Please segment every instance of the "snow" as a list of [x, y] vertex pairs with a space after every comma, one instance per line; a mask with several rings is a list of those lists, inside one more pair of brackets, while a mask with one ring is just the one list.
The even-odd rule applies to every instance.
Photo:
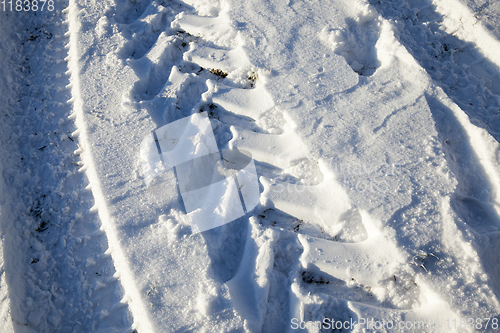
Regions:
[[121, 0], [85, 1], [70, 0], [56, 3], [54, 11], [34, 12], [0, 11], [0, 105], [2, 110], [0, 180], [0, 324], [3, 332], [332, 332], [339, 322], [347, 332], [404, 331], [447, 332], [480, 331], [495, 332], [500, 318], [500, 135], [498, 129], [500, 122], [500, 8], [497, 3], [479, 0], [310, 1], [228, 0]]

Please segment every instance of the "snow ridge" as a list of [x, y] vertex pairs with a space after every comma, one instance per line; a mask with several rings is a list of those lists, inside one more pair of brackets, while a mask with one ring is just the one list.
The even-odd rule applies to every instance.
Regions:
[[124, 289], [124, 297], [120, 302], [128, 303], [134, 319], [133, 327], [141, 331], [152, 332], [153, 330], [148, 313], [145, 309], [145, 305], [141, 296], [134, 282], [129, 265], [119, 241], [117, 238], [117, 233], [110, 214], [107, 208], [100, 181], [95, 170], [94, 161], [92, 154], [92, 148], [88, 141], [88, 137], [87, 126], [84, 119], [79, 74], [79, 56], [78, 52], [79, 48], [78, 36], [79, 30], [78, 6], [75, 0], [69, 0], [69, 5], [67, 10], [69, 25], [69, 55], [70, 61], [69, 65], [71, 74], [72, 96], [73, 107], [75, 111], [76, 117], [75, 121], [78, 127], [79, 135], [79, 141], [83, 147], [79, 148], [84, 152], [83, 158], [86, 169], [85, 172], [90, 181], [90, 185], [95, 201], [95, 207], [103, 224], [102, 228], [106, 235], [109, 247], [107, 253], [111, 255], [117, 272], [116, 276], [121, 283]]

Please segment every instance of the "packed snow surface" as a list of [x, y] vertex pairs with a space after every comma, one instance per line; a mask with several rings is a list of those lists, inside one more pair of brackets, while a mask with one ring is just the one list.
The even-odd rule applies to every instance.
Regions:
[[278, 0], [87, 0], [0, 2], [0, 154], [0, 332], [497, 332], [500, 328], [500, 2], [482, 0]]

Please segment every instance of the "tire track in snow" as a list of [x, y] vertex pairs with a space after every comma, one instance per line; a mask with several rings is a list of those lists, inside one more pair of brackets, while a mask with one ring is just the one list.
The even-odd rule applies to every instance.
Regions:
[[[167, 28], [159, 34], [155, 43], [139, 59], [132, 56], [127, 60], [140, 78], [132, 88], [127, 101], [139, 108], [147, 110], [158, 126], [189, 115], [194, 107], [200, 111], [207, 111], [212, 121], [219, 148], [224, 148], [229, 143], [230, 147], [250, 150], [254, 155], [260, 175], [264, 174], [285, 184], [296, 184], [300, 186], [313, 182], [322, 182], [321, 169], [306, 157], [302, 148], [293, 152], [288, 149], [282, 150], [291, 141], [297, 141], [290, 126], [280, 127], [279, 122], [286, 119], [269, 99], [260, 81], [254, 86], [250, 64], [238, 48], [237, 38], [225, 38], [222, 42], [209, 33], [216, 26], [228, 26], [228, 21], [223, 17], [204, 17], [185, 13], [177, 22], [178, 29]], [[263, 231], [259, 225], [284, 227], [299, 233], [311, 233], [319, 237], [326, 237], [308, 221], [319, 223], [317, 219], [302, 221], [278, 209], [265, 207], [261, 216], [250, 224], [247, 231], [245, 251], [241, 254], [237, 244], [242, 240], [234, 239], [234, 235], [240, 233], [246, 221], [238, 221], [203, 235], [209, 246], [208, 250], [211, 257], [213, 270], [221, 283], [226, 281], [236, 308], [252, 330], [271, 329], [277, 325], [286, 325], [289, 309], [289, 296], [291, 282], [287, 283], [290, 267], [297, 268], [300, 246], [294, 233], [285, 232]], [[265, 273], [268, 262], [258, 261], [257, 254], [275, 251], [280, 258], [286, 258], [284, 248], [294, 248], [296, 253], [287, 260], [279, 259], [275, 273]], [[242, 285], [250, 285], [259, 297], [253, 301], [241, 300], [246, 292], [240, 289]], [[260, 275], [263, 279], [270, 280], [262, 289], [247, 280], [254, 274]], [[145, 14], [129, 25], [137, 26], [148, 20], [158, 21]], [[208, 72], [205, 68], [215, 69], [227, 74], [227, 78], [219, 77]], [[261, 241], [264, 234], [275, 239], [269, 244]], [[256, 265], [254, 273], [245, 269]], [[262, 244], [264, 249], [257, 249], [256, 244]], [[265, 71], [253, 72], [265, 76]], [[240, 269], [235, 269], [238, 264], [241, 257]], [[235, 34], [230, 31], [225, 35], [230, 36]], [[153, 13], [147, 8], [144, 13]], [[119, 54], [132, 54], [118, 51]], [[281, 295], [276, 301], [273, 297]], [[152, 33], [148, 27], [144, 30]], [[155, 15], [160, 15], [162, 9]]]
[[131, 324], [126, 304], [120, 302], [122, 295], [121, 287], [117, 281], [113, 264], [107, 253], [107, 240], [100, 230], [101, 224], [95, 212], [91, 210], [93, 198], [88, 189], [80, 154], [73, 118], [67, 60], [67, 21], [61, 10], [68, 3], [57, 3], [55, 10], [38, 16], [33, 13], [16, 13], [24, 20], [18, 34], [18, 51], [21, 58], [15, 69], [21, 82], [12, 81], [13, 86], [19, 84], [15, 103], [11, 103], [5, 114], [9, 128], [8, 146], [1, 147], [5, 157], [3, 177], [12, 198], [2, 204], [2, 230], [9, 239], [2, 251], [6, 260], [6, 277], [11, 303], [12, 320], [16, 331], [41, 332], [70, 331], [74, 332], [91, 331], [122, 332], [127, 330]]
[[[15, 104], [16, 92], [17, 86], [13, 85], [20, 80], [20, 73], [14, 69], [18, 67], [16, 38], [14, 32], [22, 29], [19, 21], [7, 12], [4, 12], [0, 14], [0, 29], [1, 33], [0, 42], [0, 47], [3, 51], [3, 55], [0, 59], [0, 75], [3, 79], [0, 83], [0, 89], [3, 93], [0, 96], [0, 105], [5, 113], [4, 118], [0, 126], [0, 142], [7, 143], [11, 134], [10, 121], [8, 116], [13, 104]], [[5, 332], [13, 332], [12, 308], [11, 301], [9, 294], [5, 269], [5, 263], [8, 262], [8, 252], [4, 249], [5, 245], [9, 240], [9, 233], [5, 232], [4, 222], [10, 214], [8, 201], [4, 196], [7, 192], [7, 187], [5, 183], [5, 171], [9, 166], [9, 155], [5, 150], [5, 145], [1, 145], [0, 150], [4, 158], [0, 164], [0, 223], [2, 234], [0, 238], [0, 300], [1, 304], [0, 309], [0, 325]]]
[[[313, 195], [292, 193], [275, 196], [273, 192], [279, 193], [278, 186], [290, 182], [301, 189], [296, 191], [300, 193], [316, 182], [323, 186], [323, 176], [316, 162], [310, 160], [288, 119], [287, 124], [280, 130], [281, 134], [272, 136], [241, 129], [237, 126], [230, 128], [233, 135], [230, 146], [251, 151], [259, 166], [265, 163], [275, 170], [281, 170], [285, 172], [266, 175], [261, 181], [264, 185], [264, 197], [270, 199], [269, 205], [261, 208], [257, 220], [251, 218], [249, 232], [253, 237], [247, 237], [245, 249], [240, 267], [233, 278], [227, 282], [237, 310], [247, 319], [252, 330], [270, 332], [286, 327], [289, 316], [295, 310], [289, 306], [296, 293], [300, 295], [300, 291], [291, 289], [293, 281], [299, 279], [297, 272], [309, 273], [300, 269], [298, 261], [302, 246], [297, 240], [295, 232], [301, 234], [312, 234], [318, 237], [329, 237], [330, 229], [328, 233], [321, 230], [325, 225], [321, 218], [311, 216], [310, 209], [318, 199]], [[255, 96], [237, 99], [238, 95], [251, 95], [253, 92], [222, 86], [218, 90], [211, 92], [212, 101], [237, 114], [243, 114], [255, 118], [275, 109], [274, 101], [263, 107], [261, 102], [267, 99], [265, 89], [261, 92], [254, 88]], [[263, 287], [252, 289], [261, 299], [249, 297], [245, 300], [237, 300], [249, 292], [240, 288], [251, 284], [246, 281], [254, 274], [266, 281]], [[348, 221], [343, 229], [345, 239], [355, 238], [358, 236], [355, 231], [349, 235], [348, 228], [363, 228], [363, 224], [343, 214]], [[285, 228], [278, 231], [261, 229], [260, 224], [264, 227], [276, 227]], [[270, 263], [259, 258], [263, 255], [274, 264], [273, 268], [267, 268]], [[316, 174], [311, 177], [303, 172], [309, 168], [312, 174], [316, 168]], [[310, 203], [309, 212], [302, 208], [303, 202]], [[262, 240], [263, 234], [272, 239], [269, 243]], [[290, 142], [295, 142], [294, 151], [290, 150]], [[351, 215], [356, 215], [355, 208]], [[255, 266], [255, 271], [248, 268]], [[263, 168], [258, 171], [261, 176]], [[339, 229], [337, 235], [341, 240]], [[299, 205], [292, 209], [293, 204]], [[266, 83], [260, 83], [262, 88]], [[257, 246], [263, 247], [257, 251]], [[211, 54], [209, 51], [202, 54]]]
[[[245, 115], [238, 111], [226, 96], [237, 90], [242, 95], [251, 94], [253, 82], [246, 82], [247, 77], [239, 78], [241, 69], [234, 66], [234, 57], [225, 62], [205, 56], [209, 54], [220, 54], [224, 56], [236, 51], [223, 45], [217, 45], [199, 35], [195, 37], [190, 30], [192, 21], [196, 22], [197, 17], [193, 15], [187, 18], [188, 23], [178, 22], [180, 30], [172, 31], [171, 44], [163, 45], [160, 38], [170, 39], [162, 34], [156, 44], [145, 56], [159, 54], [155, 51], [157, 47], [170, 57], [162, 64], [163, 55], [159, 55], [159, 61], [153, 58], [144, 80], [149, 84], [149, 78], [152, 72], [158, 68], [167, 72], [171, 69], [168, 82], [164, 83], [164, 90], [152, 98], [143, 95], [135, 98], [140, 107], [146, 108], [159, 126], [171, 121], [189, 115], [194, 107], [201, 111], [207, 111], [211, 119], [219, 148], [225, 148], [236, 131], [231, 125], [254, 132], [280, 131], [272, 117], [257, 122], [252, 117], [256, 106], [249, 105]], [[229, 281], [231, 297], [234, 301], [241, 297], [238, 283], [233, 279], [237, 274], [242, 275], [240, 279], [250, 278], [253, 273], [248, 271], [244, 273], [237, 267], [255, 266], [255, 254], [257, 250], [254, 246], [256, 240], [249, 236], [260, 233], [254, 222], [247, 227], [247, 220], [243, 218], [228, 225], [204, 233], [212, 263], [212, 268], [219, 283]], [[258, 331], [263, 319], [263, 313], [252, 309], [256, 305], [244, 301], [236, 303], [236, 307], [251, 329]], [[267, 301], [266, 291], [255, 286], [251, 283], [247, 286], [255, 291], [256, 295], [261, 295], [254, 302], [264, 305]], [[277, 307], [273, 310], [282, 317], [287, 314], [288, 309], [284, 304], [289, 303], [286, 297], [280, 301], [283, 308]], [[220, 70], [228, 74], [227, 80], [212, 74], [203, 68]], [[208, 25], [210, 19], [222, 25], [228, 23], [217, 18], [205, 18], [201, 21]], [[260, 162], [257, 158], [258, 169], [274, 170]], [[272, 295], [282, 294], [282, 288], [271, 291]], [[250, 103], [261, 96], [253, 94], [252, 98], [247, 99]], [[248, 63], [244, 63], [247, 72], [250, 68]], [[208, 93], [205, 81], [214, 82], [208, 85]], [[244, 54], [236, 53], [239, 57], [244, 59]], [[138, 84], [135, 84], [132, 93], [137, 90]], [[264, 109], [257, 113], [258, 115], [268, 110]], [[199, 84], [199, 88], [189, 86]], [[179, 76], [184, 76], [179, 83]], [[265, 267], [269, 262], [262, 262]], [[164, 113], [157, 116], [158, 111]], [[242, 252], [245, 246], [248, 250]], [[242, 88], [250, 89], [245, 92]], [[259, 123], [266, 127], [259, 127]], [[194, 29], [198, 28], [195, 22]], [[282, 274], [287, 274], [285, 270]]]
[[[497, 130], [500, 119], [500, 90], [498, 50], [500, 44], [486, 33], [480, 26], [475, 27], [476, 22], [471, 13], [460, 4], [455, 2], [445, 4], [441, 1], [401, 1], [390, 5], [374, 1], [370, 1], [386, 18], [391, 20], [399, 30], [399, 39], [420, 64], [443, 90], [430, 91], [426, 97], [433, 114], [448, 163], [458, 182], [451, 204], [452, 211], [475, 233], [471, 237], [481, 257], [482, 264], [490, 276], [492, 286], [498, 298], [500, 287], [497, 271], [497, 266], [500, 258], [489, 249], [498, 247], [499, 239], [498, 232], [500, 225], [500, 176], [498, 172], [499, 160], [495, 152], [499, 151], [498, 142], [500, 138]], [[444, 93], [458, 105], [454, 105], [447, 101]], [[471, 233], [459, 224], [459, 229], [467, 233]], [[480, 129], [485, 129], [489, 134], [485, 133]]]

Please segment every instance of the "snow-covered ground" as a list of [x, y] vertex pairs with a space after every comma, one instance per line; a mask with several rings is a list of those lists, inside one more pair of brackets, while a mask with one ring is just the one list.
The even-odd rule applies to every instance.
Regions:
[[163, 0], [61, 0], [0, 4], [0, 156], [0, 248], [0, 332], [498, 332], [500, 327], [500, 2], [481, 0], [278, 0]]

